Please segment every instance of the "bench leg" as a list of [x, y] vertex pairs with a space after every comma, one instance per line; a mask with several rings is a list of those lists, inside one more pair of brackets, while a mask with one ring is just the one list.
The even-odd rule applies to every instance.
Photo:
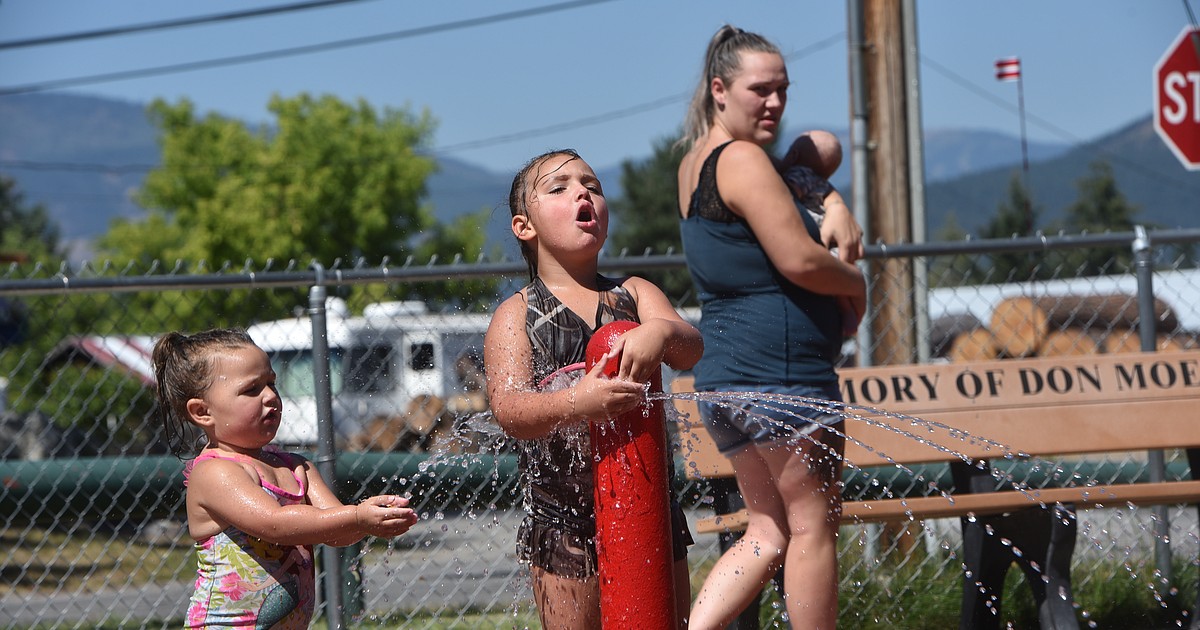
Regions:
[[1001, 627], [1000, 620], [1004, 580], [1012, 560], [993, 534], [988, 533], [983, 523], [962, 518], [961, 522], [963, 541], [963, 575], [960, 620], [960, 630], [997, 630]]
[[[1028, 530], [1023, 527], [1020, 531], [1036, 531], [1048, 532], [1048, 541], [1037, 567], [1033, 566], [1030, 555], [1016, 561], [1024, 572], [1038, 606], [1040, 626], [1044, 630], [1073, 630], [1079, 627], [1074, 604], [1070, 572], [1072, 556], [1076, 540], [1077, 523], [1073, 509], [1056, 507], [1048, 509], [1038, 508], [1024, 511], [1037, 523], [1031, 523]], [[1014, 539], [1014, 544], [1020, 545], [1022, 537], [1018, 536]], [[1048, 518], [1050, 523], [1041, 525]]]
[[[1191, 612], [1191, 621], [1189, 626], [1189, 630], [1200, 630], [1200, 587], [1197, 588], [1196, 600]], [[1197, 505], [1198, 516], [1200, 514], [1200, 505]], [[1196, 470], [1195, 463], [1193, 470]]]
[[959, 628], [987, 630], [1000, 628], [1000, 617], [1005, 577], [1010, 566], [1015, 562], [1026, 577], [1037, 606], [1040, 626], [1043, 630], [1075, 630], [1079, 628], [1074, 604], [1070, 575], [1070, 567], [1077, 529], [1073, 515], [1055, 510], [1033, 508], [1003, 515], [976, 518], [973, 522], [962, 518], [964, 562], [963, 605]]
[[[1192, 479], [1196, 480], [1200, 479], [1200, 449], [1187, 449], [1186, 453], [1188, 460]], [[1200, 589], [1198, 587], [1195, 604], [1191, 612], [1191, 621], [1189, 626], [1189, 630], [1200, 630]], [[1197, 508], [1200, 515], [1200, 504]]]
[[[1004, 580], [1012, 559], [979, 520], [964, 518], [960, 519], [962, 538], [963, 577], [960, 616], [960, 630], [999, 630]], [[950, 467], [956, 492], [975, 493], [992, 491], [994, 487], [987, 468], [979, 469], [961, 462], [951, 462]]]
[[[1077, 523], [1072, 512], [1037, 507], [1002, 515], [962, 519], [964, 578], [960, 630], [999, 630], [1005, 575], [1015, 561], [1024, 574], [1037, 604], [1040, 625], [1043, 630], [1077, 630], [1078, 626], [1070, 580], [1070, 565], [1076, 538]], [[969, 492], [992, 492], [994, 482], [988, 470], [956, 463], [951, 465], [956, 489]]]

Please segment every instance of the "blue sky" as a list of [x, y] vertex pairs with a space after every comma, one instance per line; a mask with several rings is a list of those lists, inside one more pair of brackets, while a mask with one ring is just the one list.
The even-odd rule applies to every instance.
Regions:
[[[654, 141], [675, 131], [698, 76], [702, 51], [712, 33], [725, 21], [769, 36], [788, 54], [792, 82], [787, 117], [788, 127], [848, 128], [849, 110], [845, 3], [828, 0], [696, 1], [682, 2], [609, 0], [503, 20], [321, 52], [199, 70], [64, 87], [56, 90], [146, 103], [154, 97], [191, 99], [199, 108], [255, 122], [269, 121], [266, 103], [272, 94], [331, 93], [347, 100], [362, 98], [374, 106], [427, 109], [439, 123], [432, 146], [439, 152], [499, 172], [512, 172], [527, 158], [548, 148], [574, 146], [597, 169], [650, 154]], [[917, 4], [923, 120], [926, 129], [977, 128], [1019, 135], [1016, 84], [995, 81], [992, 64], [1000, 57], [1020, 56], [1023, 64], [1028, 137], [1032, 140], [1071, 143], [1089, 140], [1151, 114], [1153, 65], [1189, 22], [1183, 0], [1011, 0], [1004, 2], [925, 0]], [[370, 0], [268, 17], [52, 45], [0, 49], [0, 90], [68, 79], [230, 57], [449, 24], [524, 9], [556, 6], [556, 0], [426, 2]], [[202, 3], [161, 0], [1, 0], [0, 42], [237, 11], [298, 1], [210, 0]]]

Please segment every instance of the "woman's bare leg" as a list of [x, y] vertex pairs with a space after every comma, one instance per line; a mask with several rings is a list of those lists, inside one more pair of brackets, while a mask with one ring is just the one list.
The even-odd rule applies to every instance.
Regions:
[[792, 627], [827, 630], [836, 627], [838, 581], [836, 544], [840, 515], [840, 440], [820, 431], [814, 438], [830, 441], [824, 446], [807, 440], [749, 447], [731, 456], [750, 518], [745, 535], [719, 559], [703, 585], [691, 612], [690, 630], [724, 629], [755, 599], [782, 564], [784, 571], [785, 601]]
[[838, 608], [837, 534], [840, 523], [841, 485], [840, 480], [842, 440], [822, 430], [815, 438], [825, 439], [832, 452], [805, 440], [798, 448], [764, 449], [763, 455], [778, 482], [778, 487], [786, 509], [789, 526], [789, 540], [784, 566], [784, 585], [786, 605], [792, 627], [819, 630], [831, 630], [836, 627]]
[[770, 469], [756, 447], [749, 446], [731, 456], [740, 490], [747, 506], [749, 517], [747, 529], [743, 536], [719, 558], [703, 584], [692, 608], [689, 630], [724, 629], [758, 596], [765, 585], [783, 563], [787, 543], [788, 521], [782, 500], [776, 488]]

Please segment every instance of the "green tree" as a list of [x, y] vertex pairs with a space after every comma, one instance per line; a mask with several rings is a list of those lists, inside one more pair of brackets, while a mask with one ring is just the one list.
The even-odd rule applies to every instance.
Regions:
[[[33, 261], [40, 263], [52, 274], [64, 259], [61, 251], [59, 226], [51, 218], [46, 208], [42, 204], [28, 205], [14, 179], [0, 175], [0, 263], [17, 264]], [[0, 298], [0, 347], [17, 342], [27, 337], [31, 330], [28, 324], [30, 317], [29, 305], [21, 300]]]
[[[141, 384], [118, 373], [93, 369], [68, 361], [69, 352], [57, 352], [66, 337], [88, 329], [101, 334], [106, 327], [98, 321], [108, 297], [83, 293], [69, 296], [36, 296], [0, 299], [0, 371], [8, 380], [3, 406], [18, 414], [38, 413], [61, 429], [74, 429], [88, 435], [90, 443], [100, 451], [147, 438], [136, 430], [152, 409], [152, 396]], [[28, 279], [58, 274], [65, 257], [60, 245], [60, 229], [42, 205], [28, 205], [12, 179], [0, 175], [0, 259], [11, 266], [7, 272], [10, 277]], [[119, 422], [109, 422], [110, 418], [120, 418]]]
[[[451, 224], [435, 223], [415, 244], [415, 260], [435, 260], [440, 264], [447, 264], [456, 261], [471, 263], [486, 249], [486, 233], [484, 228], [494, 210], [485, 207], [476, 213], [460, 216]], [[463, 311], [485, 311], [495, 305], [499, 281], [491, 279], [476, 278], [432, 283], [422, 286], [423, 297], [428, 300], [434, 300]], [[475, 251], [476, 257], [468, 256]]]
[[34, 260], [55, 264], [63, 259], [60, 249], [60, 227], [51, 219], [44, 205], [27, 205], [14, 180], [0, 174], [0, 261], [21, 262], [27, 260]]
[[[453, 230], [437, 229], [430, 210], [423, 204], [427, 177], [437, 168], [432, 159], [419, 154], [432, 135], [433, 123], [427, 112], [417, 116], [405, 110], [386, 109], [380, 114], [362, 100], [352, 105], [330, 96], [315, 98], [304, 94], [291, 98], [273, 97], [268, 107], [275, 119], [272, 126], [250, 130], [244, 123], [211, 113], [201, 118], [187, 99], [173, 105], [158, 99], [148, 109], [161, 134], [162, 164], [148, 175], [136, 198], [149, 214], [143, 221], [118, 220], [100, 242], [106, 253], [119, 262], [132, 261], [148, 267], [158, 261], [169, 265], [180, 259], [197, 269], [231, 262], [239, 267], [251, 260], [259, 269], [268, 260], [324, 263], [361, 259], [373, 265], [387, 257], [397, 260], [459, 246], [474, 246], [476, 250], [455, 252], [474, 259], [482, 245], [483, 214], [458, 221]], [[155, 296], [139, 306], [149, 309], [161, 328], [209, 326], [227, 322], [227, 315], [252, 313], [261, 320], [285, 315], [306, 299], [298, 292], [233, 291], [214, 293], [201, 302]], [[384, 297], [458, 303], [478, 298], [443, 293], [406, 286], [393, 288], [388, 296], [355, 287], [346, 296], [353, 310], [367, 301]]]
[[[679, 226], [678, 196], [676, 181], [678, 168], [685, 151], [675, 146], [676, 138], [663, 138], [655, 142], [653, 156], [641, 162], [627, 161], [622, 162], [622, 179], [623, 197], [611, 202], [616, 227], [609, 241], [609, 251], [618, 254], [625, 252], [631, 255], [640, 255], [644, 253], [664, 254], [671, 250], [679, 254], [682, 250]], [[696, 304], [691, 278], [685, 269], [674, 270], [636, 272], [659, 285], [670, 299], [679, 304]]]
[[[976, 284], [982, 281], [984, 274], [979, 265], [978, 257], [965, 254], [956, 254], [934, 258], [930, 264], [929, 283], [932, 287], [946, 287]], [[935, 236], [935, 240], [940, 242], [957, 241], [964, 241], [969, 234], [960, 227], [955, 214], [951, 213], [946, 216], [943, 224]]]
[[[1141, 210], [1128, 201], [1118, 188], [1111, 166], [1107, 162], [1097, 161], [1090, 165], [1088, 174], [1076, 182], [1080, 197], [1066, 209], [1066, 229], [1073, 233], [1129, 232], [1134, 229], [1136, 216]], [[1114, 246], [1073, 250], [1067, 257], [1077, 275], [1099, 275], [1113, 273], [1126, 273], [1131, 267], [1133, 255], [1131, 248], [1127, 246]]]
[[[1019, 176], [1014, 174], [1010, 180], [1008, 200], [1000, 203], [996, 215], [981, 229], [981, 237], [989, 239], [1004, 239], [1032, 235], [1042, 210], [1034, 205], [1030, 196]], [[993, 255], [989, 279], [993, 282], [1012, 282], [1044, 277], [1051, 273], [1045, 266], [1039, 264], [1039, 257], [1035, 254], [1024, 252], [1006, 252]]]

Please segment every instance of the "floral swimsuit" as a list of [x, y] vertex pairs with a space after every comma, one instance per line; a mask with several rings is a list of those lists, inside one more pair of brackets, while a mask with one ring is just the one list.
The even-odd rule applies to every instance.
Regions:
[[[315, 606], [315, 580], [312, 547], [308, 546], [287, 546], [262, 541], [233, 527], [195, 544], [198, 558], [198, 575], [186, 618], [186, 628], [223, 627], [253, 629], [308, 629]], [[284, 506], [306, 503], [307, 483], [300, 458], [271, 448], [270, 452], [289, 464], [301, 491], [296, 495], [260, 479], [263, 490]], [[222, 459], [245, 463], [248, 459], [209, 451], [201, 454], [188, 467], [206, 459]]]

